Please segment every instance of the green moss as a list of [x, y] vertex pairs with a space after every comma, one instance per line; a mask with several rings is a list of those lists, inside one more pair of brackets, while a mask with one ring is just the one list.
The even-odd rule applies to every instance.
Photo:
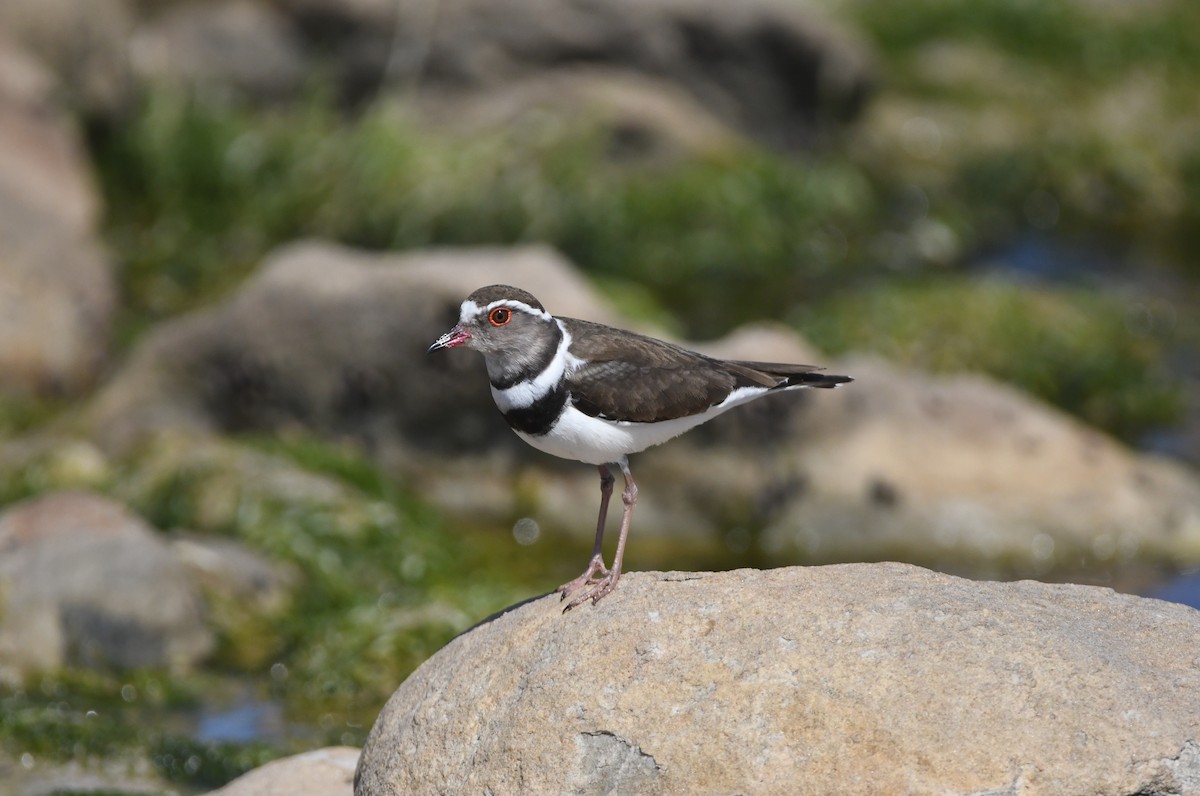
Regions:
[[1165, 349], [1169, 341], [1138, 328], [1127, 308], [1110, 299], [1087, 291], [1037, 288], [995, 280], [956, 279], [886, 287], [852, 293], [827, 303], [799, 320], [800, 329], [818, 345], [835, 352], [872, 351], [898, 362], [940, 372], [985, 372], [1015, 384], [1076, 415], [1127, 438], [1177, 419], [1182, 409], [1181, 387], [1166, 374]]

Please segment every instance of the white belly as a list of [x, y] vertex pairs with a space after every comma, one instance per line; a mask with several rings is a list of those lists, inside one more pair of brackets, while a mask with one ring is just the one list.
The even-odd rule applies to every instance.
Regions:
[[636, 423], [611, 421], [590, 416], [568, 405], [550, 432], [539, 437], [517, 431], [518, 436], [530, 445], [551, 455], [595, 465], [620, 462], [628, 455], [665, 442], [740, 404], [754, 399], [767, 392], [765, 388], [744, 388], [737, 390], [721, 403], [700, 414], [654, 423]]

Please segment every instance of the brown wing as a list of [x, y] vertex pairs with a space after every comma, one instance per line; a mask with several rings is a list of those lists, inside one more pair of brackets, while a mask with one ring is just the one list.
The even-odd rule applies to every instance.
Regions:
[[783, 385], [785, 377], [774, 377], [742, 363], [728, 363], [713, 359], [664, 341], [586, 321], [562, 319], [572, 337], [571, 353], [588, 363], [570, 373], [566, 382], [574, 407], [587, 414], [617, 421], [650, 422], [698, 414], [723, 401], [733, 389], [744, 386], [774, 387]]

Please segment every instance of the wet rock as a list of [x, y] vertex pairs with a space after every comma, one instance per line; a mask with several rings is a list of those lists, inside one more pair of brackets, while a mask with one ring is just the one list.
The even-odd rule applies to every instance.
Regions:
[[892, 563], [718, 573], [629, 573], [613, 596], [565, 615], [555, 594], [515, 607], [455, 639], [408, 678], [384, 708], [364, 747], [357, 772], [357, 796], [409, 793], [795, 793], [869, 794], [906, 792], [1059, 794], [1200, 793], [1200, 665], [1193, 642], [1200, 639], [1200, 613], [1184, 607], [1083, 586], [972, 582]]
[[858, 113], [871, 82], [864, 47], [812, 7], [779, 0], [755, 0], [734, 5], [708, 0], [618, 0], [548, 4], [526, 0], [479, 0], [449, 4], [430, 1], [397, 4], [375, 0], [286, 0], [280, 5], [292, 15], [309, 40], [333, 52], [348, 95], [367, 98], [392, 87], [433, 97], [448, 92], [474, 92], [481, 98], [505, 85], [580, 66], [627, 71], [675, 84], [729, 126], [784, 148], [808, 143], [821, 128], [838, 125]]
[[55, 85], [49, 74], [10, 41], [0, 36], [0, 391], [28, 394], [71, 394], [90, 384], [106, 361], [109, 332], [116, 307], [116, 291], [109, 262], [93, 234], [99, 202], [74, 124], [52, 103]]
[[52, 494], [10, 506], [0, 517], [0, 674], [9, 679], [26, 672], [70, 665], [88, 667], [162, 667], [184, 670], [201, 660], [211, 649], [213, 641], [195, 583], [167, 546], [142, 520], [110, 500], [81, 491]]
[[274, 761], [249, 772], [210, 794], [210, 796], [351, 796], [353, 789], [353, 776], [360, 750], [348, 747], [327, 747]]

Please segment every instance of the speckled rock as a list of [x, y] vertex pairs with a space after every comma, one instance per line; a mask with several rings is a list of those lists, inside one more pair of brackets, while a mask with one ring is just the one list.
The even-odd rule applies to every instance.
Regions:
[[350, 796], [352, 792], [352, 781], [359, 750], [348, 747], [326, 747], [274, 761], [244, 774], [221, 788], [212, 792], [208, 796]]
[[357, 772], [356, 796], [420, 793], [825, 794], [937, 793], [954, 794], [1200, 794], [1200, 611], [1087, 586], [967, 581], [905, 565], [878, 564], [717, 573], [630, 573], [609, 598], [564, 615], [554, 594], [515, 607], [457, 638], [410, 676], [385, 706], [365, 745]]

